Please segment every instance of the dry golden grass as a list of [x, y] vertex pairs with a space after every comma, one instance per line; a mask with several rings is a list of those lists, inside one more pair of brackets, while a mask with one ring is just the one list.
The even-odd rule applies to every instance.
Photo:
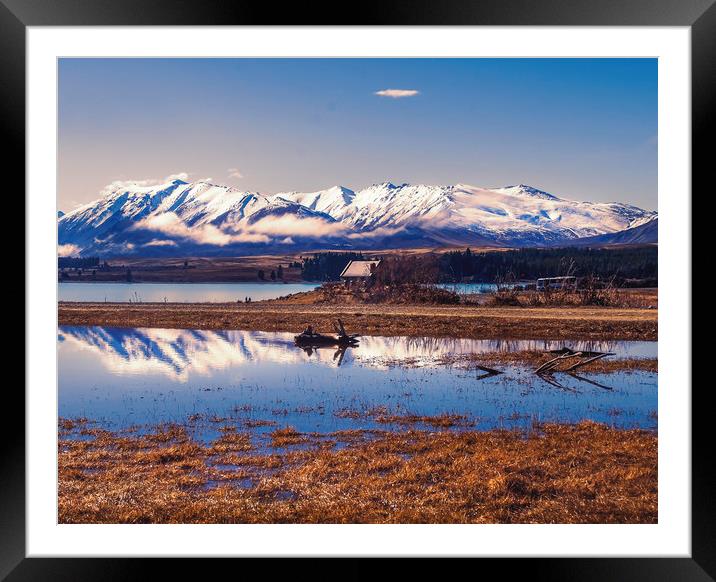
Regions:
[[[94, 441], [61, 440], [59, 444], [59, 522], [64, 523], [655, 523], [657, 519], [657, 435], [641, 430], [620, 431], [586, 421], [578, 425], [547, 425], [529, 437], [516, 432], [432, 432], [408, 430], [399, 433], [350, 431], [323, 435], [346, 445], [338, 451], [322, 438], [285, 429], [272, 437], [305, 443], [308, 448], [267, 454], [235, 452], [214, 456], [214, 445], [202, 446], [187, 439], [179, 430], [168, 442], [165, 434], [127, 437], [98, 430]], [[216, 464], [231, 465], [235, 470], [217, 469]]]
[[293, 445], [301, 444], [307, 442], [307, 437], [298, 432], [294, 427], [285, 427], [287, 428], [277, 429], [270, 433], [271, 441], [271, 446], [277, 448], [281, 448]]
[[503, 289], [488, 295], [484, 301], [485, 305], [490, 306], [547, 307], [557, 308], [561, 307], [600, 306], [604, 307], [656, 309], [658, 305], [658, 289], [625, 289], [608, 287], [606, 288], [588, 288], [576, 290], [563, 290], [525, 291], [517, 289]]
[[391, 424], [405, 426], [428, 425], [437, 428], [450, 428], [458, 426], [465, 427], [474, 426], [474, 421], [463, 415], [444, 413], [436, 415], [420, 415], [408, 413], [402, 414], [398, 414], [391, 412], [386, 406], [380, 406], [360, 410], [356, 409], [342, 409], [333, 414], [340, 418], [363, 419], [372, 419], [377, 423], [389, 425]]
[[388, 285], [376, 284], [369, 286], [358, 283], [349, 284], [337, 283], [325, 283], [313, 290], [290, 295], [265, 302], [266, 303], [296, 304], [300, 305], [317, 304], [344, 305], [380, 304], [403, 305], [456, 305], [460, 303], [460, 296], [451, 290], [413, 283], [393, 284]]
[[240, 451], [248, 451], [252, 449], [250, 434], [244, 433], [237, 433], [232, 430], [226, 430], [221, 436], [212, 443], [211, 452], [215, 454], [222, 454]]
[[119, 327], [146, 327], [200, 329], [231, 329], [300, 332], [309, 324], [319, 331], [332, 332], [334, 320], [339, 317], [351, 333], [387, 336], [474, 338], [597, 340], [656, 340], [658, 336], [658, 310], [637, 308], [583, 307], [490, 307], [478, 305], [443, 306], [407, 305], [306, 305], [271, 302], [256, 302], [252, 304], [135, 304], [60, 303], [58, 307], [59, 324], [64, 325], [95, 325]]

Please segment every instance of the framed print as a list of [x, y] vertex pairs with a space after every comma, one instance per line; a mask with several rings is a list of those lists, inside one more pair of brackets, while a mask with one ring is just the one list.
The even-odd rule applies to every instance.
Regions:
[[[363, 22], [316, 24], [314, 9], [288, 10], [283, 23], [256, 6], [233, 12], [219, 3], [161, 3], [140, 9], [131, 3], [2, 2], [5, 141], [25, 167], [26, 265], [26, 383], [24, 427], [7, 424], [3, 494], [2, 571], [11, 581], [45, 576], [98, 577], [110, 568], [128, 578], [146, 567], [129, 557], [496, 557], [507, 571], [554, 578], [711, 579], [714, 574], [713, 478], [704, 446], [707, 408], [691, 385], [691, 190], [706, 185], [706, 167], [698, 158], [711, 131], [716, 12], [711, 2], [626, 3], [616, 8], [584, 3], [416, 3], [361, 6]], [[349, 574], [361, 577], [363, 561], [350, 561]]]

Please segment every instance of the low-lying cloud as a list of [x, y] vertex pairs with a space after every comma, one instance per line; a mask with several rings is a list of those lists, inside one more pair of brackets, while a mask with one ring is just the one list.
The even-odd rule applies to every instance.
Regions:
[[82, 250], [77, 246], [73, 244], [63, 244], [58, 246], [58, 257], [66, 257], [76, 255]]
[[199, 225], [189, 228], [175, 213], [169, 212], [168, 212], [146, 218], [137, 223], [133, 228], [148, 230], [193, 241], [199, 244], [222, 246], [240, 242], [255, 243], [263, 243], [270, 242], [270, 238], [264, 234], [237, 232], [228, 232], [210, 224]]
[[[189, 227], [174, 212], [166, 212], [145, 218], [131, 228], [138, 230], [147, 230], [171, 237], [192, 241], [198, 244], [222, 246], [237, 243], [264, 243], [295, 244], [295, 237], [308, 238], [328, 238], [341, 236], [351, 240], [359, 240], [391, 236], [403, 230], [403, 227], [382, 227], [366, 232], [356, 232], [349, 225], [336, 221], [330, 221], [316, 216], [298, 217], [292, 214], [265, 217], [252, 223], [242, 222], [235, 224], [218, 226], [211, 224], [203, 224]], [[175, 246], [175, 241], [163, 239], [154, 239], [143, 246]]]
[[385, 89], [374, 92], [376, 96], [386, 97], [395, 99], [411, 97], [415, 96], [419, 94], [419, 90], [407, 89]]
[[349, 230], [347, 226], [339, 222], [332, 222], [316, 217], [297, 218], [296, 216], [287, 214], [279, 217], [266, 217], [255, 222], [248, 227], [251, 231], [268, 235], [285, 237], [288, 236], [298, 236], [314, 238], [324, 236], [332, 236], [343, 234]]
[[145, 244], [142, 246], [149, 247], [157, 247], [172, 246], [176, 246], [176, 242], [172, 240], [166, 239], [163, 240], [159, 239], [155, 239]]

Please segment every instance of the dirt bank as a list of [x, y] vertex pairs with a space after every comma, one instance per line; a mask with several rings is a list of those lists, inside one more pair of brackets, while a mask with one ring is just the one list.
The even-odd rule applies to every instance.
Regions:
[[340, 316], [349, 332], [366, 335], [399, 336], [426, 336], [468, 338], [618, 340], [657, 340], [657, 309], [584, 307], [535, 308], [471, 306], [347, 305], [305, 305], [274, 302], [258, 302], [251, 304], [135, 304], [119, 303], [62, 303], [58, 305], [59, 325], [83, 325], [199, 329], [232, 329], [298, 332], [310, 324], [320, 331], [332, 331], [332, 321]]

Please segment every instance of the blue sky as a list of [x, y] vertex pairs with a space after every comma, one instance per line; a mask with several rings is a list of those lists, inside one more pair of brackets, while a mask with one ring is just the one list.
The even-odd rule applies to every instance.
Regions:
[[[65, 211], [96, 198], [105, 185], [118, 180], [159, 180], [170, 175], [185, 173], [192, 179], [210, 178], [215, 182], [253, 191], [317, 190], [339, 184], [355, 189], [384, 181], [438, 184], [464, 183], [485, 187], [527, 183], [560, 196], [581, 200], [628, 202], [652, 210], [657, 206], [657, 59], [61, 59], [59, 65], [59, 207]], [[376, 94], [389, 89], [418, 92], [399, 97]]]

